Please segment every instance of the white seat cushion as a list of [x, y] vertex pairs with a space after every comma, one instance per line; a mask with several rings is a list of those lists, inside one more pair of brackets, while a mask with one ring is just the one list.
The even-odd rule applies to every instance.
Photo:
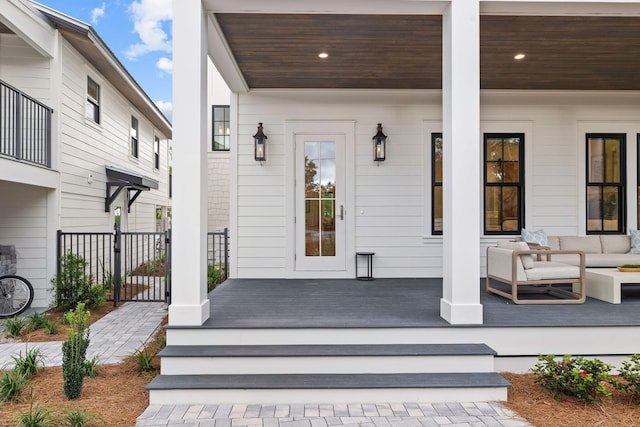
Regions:
[[528, 280], [543, 280], [566, 279], [573, 279], [580, 278], [580, 268], [576, 266], [566, 264], [558, 262], [534, 261], [534, 267], [525, 271]]

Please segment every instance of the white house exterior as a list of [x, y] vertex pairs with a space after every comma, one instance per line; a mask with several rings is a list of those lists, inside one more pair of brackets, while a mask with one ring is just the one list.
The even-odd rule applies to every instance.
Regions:
[[[14, 245], [17, 255], [17, 274], [26, 277], [36, 288], [34, 307], [48, 306], [51, 296], [48, 291], [51, 279], [56, 273], [56, 232], [109, 232], [113, 230], [116, 212], [120, 213], [120, 223], [123, 230], [138, 231], [153, 231], [164, 225], [170, 201], [167, 139], [171, 139], [171, 125], [95, 32], [89, 25], [45, 7], [25, 0], [1, 0], [0, 5], [0, 79], [3, 83], [40, 102], [51, 110], [50, 164], [35, 164], [3, 151], [0, 158], [0, 245]], [[107, 191], [107, 182], [123, 177], [142, 180], [150, 191], [142, 191], [128, 213], [129, 191], [123, 191], [109, 203], [104, 202], [115, 193], [115, 188]], [[9, 106], [13, 107], [7, 93], [3, 91], [3, 131], [12, 127], [7, 121]], [[2, 136], [3, 148], [13, 144], [7, 133]], [[156, 222], [157, 213], [164, 218]], [[22, 133], [29, 132], [28, 125]]]
[[[598, 217], [604, 232], [624, 233], [638, 224], [638, 136], [640, 132], [640, 87], [634, 79], [636, 33], [618, 40], [626, 49], [603, 48], [589, 36], [589, 28], [622, 29], [639, 18], [639, 2], [485, 2], [477, 0], [426, 1], [270, 2], [205, 0], [189, 2], [174, 0], [174, 137], [175, 141], [174, 274], [185, 286], [173, 295], [169, 323], [175, 325], [200, 325], [210, 316], [205, 283], [206, 258], [203, 237], [207, 225], [206, 154], [208, 145], [207, 58], [211, 58], [231, 89], [230, 278], [346, 278], [355, 276], [355, 252], [372, 251], [375, 277], [443, 277], [441, 316], [451, 324], [480, 324], [484, 321], [478, 283], [483, 274], [485, 248], [501, 238], [513, 238], [522, 228], [544, 229], [550, 234], [579, 235], [598, 232], [588, 201], [595, 154], [587, 151], [593, 141], [616, 140], [617, 167], [626, 171], [616, 182], [615, 230], [607, 228], [605, 216]], [[340, 189], [328, 196], [333, 203], [331, 231], [337, 244], [323, 257], [306, 250], [305, 206], [320, 206], [305, 196], [305, 157], [314, 153], [312, 144], [330, 142], [329, 173]], [[499, 214], [488, 206], [487, 194], [507, 194], [510, 189], [490, 190], [492, 178], [484, 171], [515, 158], [489, 157], [487, 147], [510, 143], [512, 137], [523, 150], [517, 153], [518, 209], [513, 219], [507, 212], [507, 197], [497, 206], [504, 210]], [[442, 133], [442, 234], [434, 233], [436, 218], [432, 142]], [[385, 161], [373, 161], [373, 140], [379, 122], [388, 138]], [[265, 161], [254, 161], [254, 135], [260, 122], [267, 136]], [[383, 23], [386, 36], [376, 56], [366, 43], [376, 44], [377, 27], [366, 22]], [[605, 63], [599, 70], [588, 66], [591, 60]], [[316, 56], [324, 50], [329, 54], [326, 64]], [[520, 53], [528, 55], [520, 66], [514, 55]], [[342, 45], [354, 48], [347, 56], [339, 49]], [[420, 48], [428, 67], [420, 68]], [[588, 56], [574, 57], [583, 46]], [[583, 25], [584, 33], [571, 32]], [[339, 42], [327, 36], [336, 32]]]

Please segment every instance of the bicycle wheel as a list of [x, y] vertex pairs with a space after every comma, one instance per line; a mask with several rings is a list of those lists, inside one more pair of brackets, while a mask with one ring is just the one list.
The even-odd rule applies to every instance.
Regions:
[[16, 275], [6, 275], [0, 277], [0, 318], [4, 318], [14, 316], [20, 314], [29, 308], [33, 300], [33, 286], [25, 279]]

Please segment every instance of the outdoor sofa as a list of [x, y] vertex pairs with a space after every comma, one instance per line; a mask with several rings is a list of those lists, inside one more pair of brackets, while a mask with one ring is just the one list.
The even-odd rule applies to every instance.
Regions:
[[[498, 241], [497, 245], [487, 248], [487, 265], [486, 288], [488, 292], [503, 296], [518, 304], [582, 304], [586, 299], [585, 262], [585, 252], [580, 250], [554, 250], [544, 247], [532, 248], [525, 242], [516, 242]], [[578, 260], [578, 265], [556, 261], [556, 256], [576, 256]], [[533, 294], [539, 295], [534, 298], [522, 298], [522, 296]], [[579, 290], [574, 293], [573, 288]]]

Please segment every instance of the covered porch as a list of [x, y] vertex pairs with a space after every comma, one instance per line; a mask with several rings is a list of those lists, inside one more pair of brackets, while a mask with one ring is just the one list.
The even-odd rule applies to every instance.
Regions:
[[209, 294], [211, 304], [209, 320], [198, 326], [167, 325], [167, 346], [160, 354], [162, 361], [161, 374], [149, 384], [151, 404], [264, 402], [281, 403], [379, 401], [413, 399], [430, 402], [506, 400], [508, 384], [498, 373], [503, 372], [525, 372], [534, 365], [539, 354], [568, 354], [595, 357], [617, 366], [638, 349], [634, 339], [640, 332], [640, 285], [629, 285], [624, 288], [622, 304], [611, 304], [590, 298], [582, 305], [516, 305], [501, 297], [486, 293], [478, 282], [485, 321], [483, 325], [451, 325], [439, 316], [439, 303], [442, 293], [441, 279], [382, 279], [366, 282], [349, 279], [230, 279]]

